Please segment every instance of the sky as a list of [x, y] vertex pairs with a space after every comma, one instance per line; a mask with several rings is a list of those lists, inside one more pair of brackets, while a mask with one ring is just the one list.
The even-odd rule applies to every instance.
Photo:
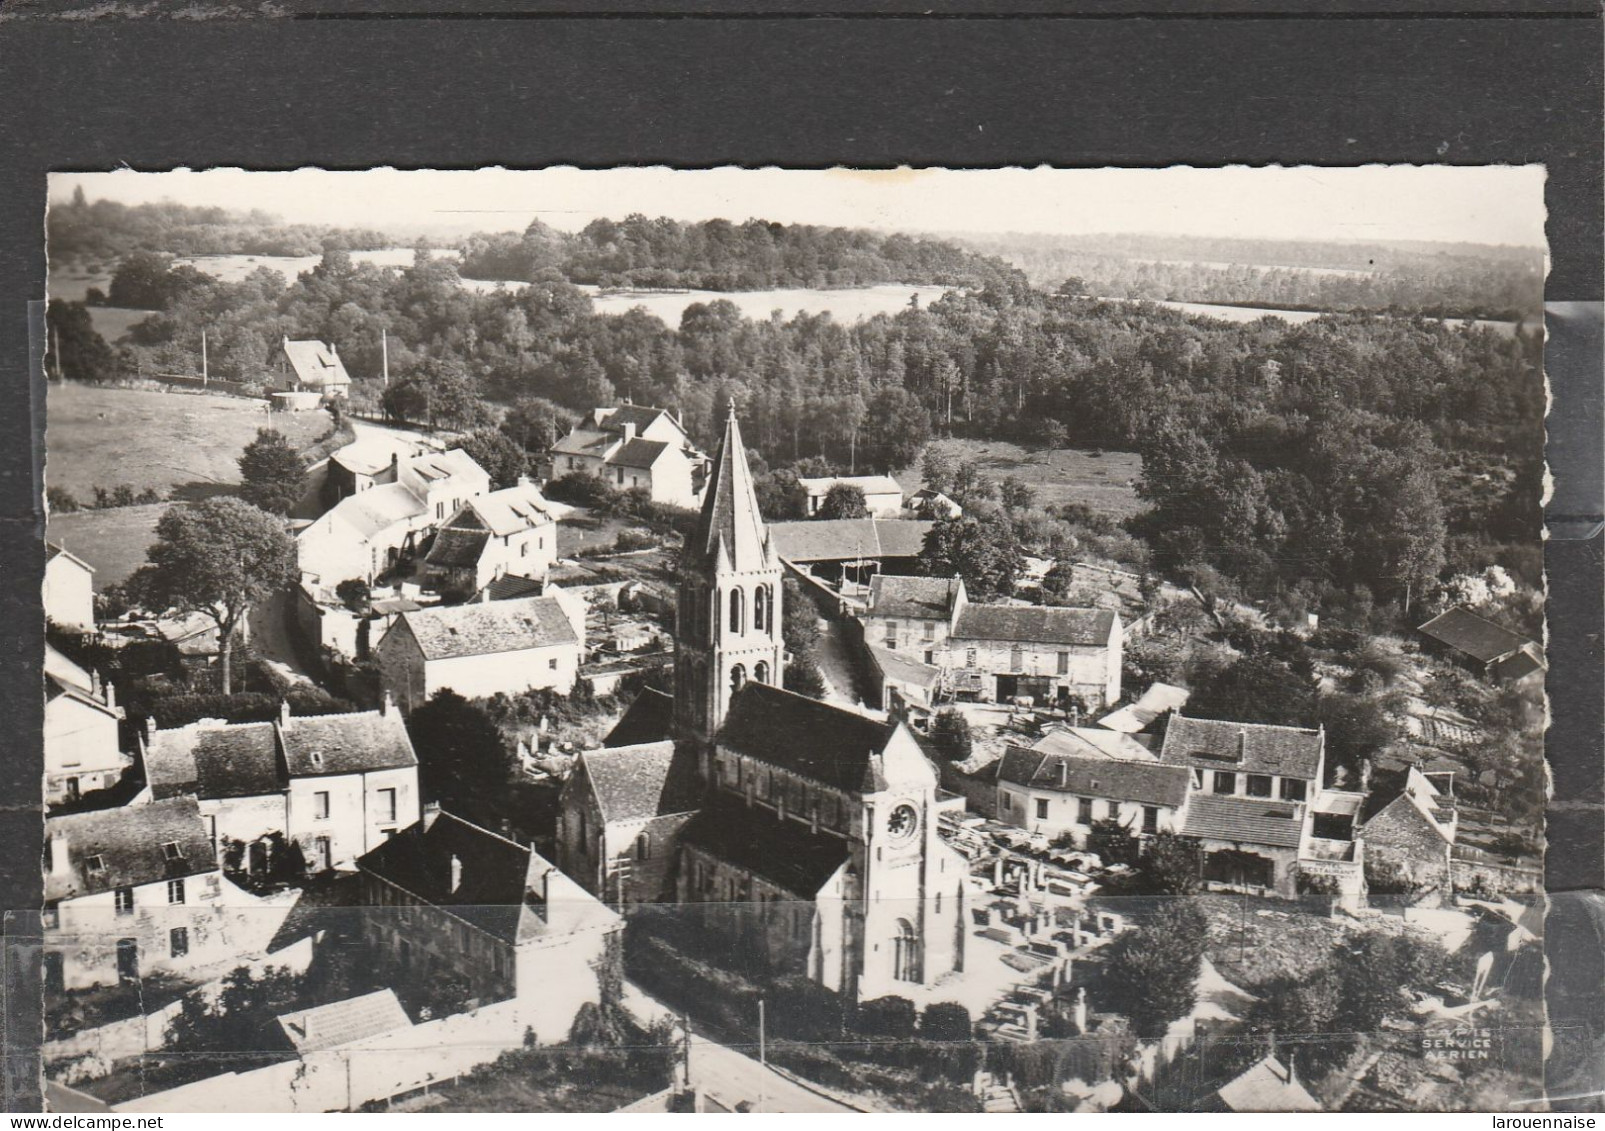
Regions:
[[439, 171], [252, 171], [236, 169], [51, 174], [50, 199], [64, 201], [81, 185], [90, 199], [108, 198], [134, 204], [164, 200], [268, 212], [288, 221], [430, 233], [521, 230], [537, 217], [552, 227], [572, 231], [601, 216], [618, 219], [633, 212], [693, 221], [720, 217], [924, 232], [1087, 234], [1150, 233], [1274, 239], [1467, 241], [1544, 247], [1543, 169], [1538, 166], [1371, 166], [1345, 168], [1291, 167], [1201, 169], [801, 170], [726, 168], [693, 172], [663, 168]]

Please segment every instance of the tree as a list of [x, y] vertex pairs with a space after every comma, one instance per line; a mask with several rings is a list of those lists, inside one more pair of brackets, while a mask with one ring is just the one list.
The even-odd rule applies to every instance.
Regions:
[[823, 699], [827, 689], [823, 676], [811, 651], [793, 654], [784, 667], [783, 682], [783, 689], [817, 699]]
[[921, 458], [921, 473], [926, 487], [933, 491], [952, 496], [955, 489], [957, 474], [962, 461], [962, 449], [953, 443], [937, 442], [926, 445]]
[[812, 652], [819, 639], [818, 616], [817, 609], [810, 597], [803, 590], [800, 583], [788, 574], [783, 581], [783, 640], [786, 650], [794, 655]]
[[1188, 700], [1188, 714], [1203, 718], [1280, 725], [1308, 725], [1314, 712], [1315, 704], [1312, 683], [1300, 676], [1283, 660], [1265, 654], [1250, 654], [1220, 667], [1206, 670], [1193, 678], [1193, 694]]
[[406, 723], [415, 748], [420, 752], [420, 768], [424, 789], [435, 800], [475, 807], [506, 792], [510, 761], [500, 733], [488, 713], [449, 688], [440, 690], [411, 714]]
[[392, 417], [425, 424], [432, 428], [470, 429], [484, 420], [485, 411], [478, 384], [461, 361], [454, 358], [429, 358], [419, 363], [415, 370], [386, 389], [381, 399], [385, 412]]
[[1024, 567], [1023, 555], [1012, 526], [1004, 513], [995, 509], [937, 521], [927, 535], [919, 557], [921, 572], [928, 576], [943, 577], [961, 576], [971, 597], [978, 600], [1012, 594], [1015, 581]]
[[1149, 921], [1117, 937], [1107, 950], [1106, 975], [1112, 1001], [1099, 1004], [1129, 1016], [1139, 1036], [1154, 1037], [1162, 1035], [1170, 1023], [1188, 1014], [1196, 1003], [1196, 990], [1207, 934], [1207, 922], [1202, 911], [1188, 899], [1168, 900], [1154, 912]]
[[335, 596], [352, 612], [359, 615], [364, 615], [371, 609], [371, 586], [362, 578], [352, 578], [340, 581], [335, 588]]
[[1200, 887], [1201, 861], [1200, 846], [1196, 840], [1169, 832], [1160, 832], [1149, 840], [1146, 849], [1137, 861], [1137, 880], [1142, 894], [1184, 896], [1196, 895]]
[[141, 604], [155, 612], [172, 609], [185, 613], [202, 613], [218, 628], [222, 693], [232, 694], [232, 658], [235, 635], [248, 610], [293, 582], [297, 575], [297, 546], [278, 519], [259, 508], [236, 498], [217, 497], [169, 509], [156, 524], [157, 541], [147, 551], [148, 562], [129, 581]]
[[548, 399], [540, 397], [522, 397], [511, 406], [501, 421], [500, 430], [528, 453], [540, 457], [545, 456], [561, 436], [566, 433], [573, 421], [573, 416]]
[[95, 330], [86, 305], [52, 298], [47, 305], [48, 340], [47, 373], [55, 377], [83, 381], [102, 381], [116, 377], [118, 357], [101, 335]]
[[968, 718], [959, 710], [949, 707], [937, 711], [931, 726], [931, 741], [939, 756], [948, 761], [965, 761], [970, 757], [973, 749], [973, 739]]
[[964, 1005], [954, 1002], [937, 1002], [926, 1006], [920, 1018], [919, 1037], [925, 1040], [949, 1042], [960, 1042], [974, 1040], [973, 1024], [969, 1011]]
[[466, 434], [458, 440], [458, 444], [490, 477], [494, 490], [514, 485], [528, 470], [528, 457], [525, 450], [502, 431], [484, 428]]
[[919, 454], [930, 434], [930, 415], [913, 394], [902, 388], [887, 387], [876, 393], [868, 406], [868, 414], [860, 436], [862, 458], [867, 465], [887, 469], [906, 466]]
[[302, 493], [305, 468], [302, 458], [289, 444], [281, 433], [269, 428], [258, 429], [256, 439], [247, 445], [237, 462], [242, 476], [241, 497], [247, 502], [272, 514], [286, 515], [294, 508]]
[[1004, 478], [1000, 487], [1000, 498], [1005, 509], [1010, 512], [1029, 510], [1035, 504], [1036, 498], [1035, 490], [1023, 480], [1016, 476], [1011, 475]]
[[867, 517], [869, 513], [863, 489], [855, 484], [837, 482], [829, 488], [820, 506], [817, 517], [821, 519], [854, 519]]

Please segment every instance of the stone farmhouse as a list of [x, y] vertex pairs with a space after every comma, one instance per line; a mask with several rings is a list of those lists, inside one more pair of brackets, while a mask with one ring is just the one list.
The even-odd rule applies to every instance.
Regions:
[[300, 572], [314, 582], [331, 585], [353, 578], [372, 583], [379, 575], [421, 552], [429, 536], [469, 501], [490, 492], [489, 475], [461, 448], [442, 452], [427, 452], [405, 460], [393, 453], [393, 479], [350, 494], [297, 534]]
[[1085, 848], [1094, 823], [1110, 819], [1137, 836], [1182, 832], [1187, 819], [1191, 777], [1187, 767], [1159, 764], [1153, 761], [1121, 761], [1099, 756], [1073, 755], [1010, 746], [997, 766], [999, 820], [1053, 838], [1069, 835], [1076, 848]]
[[584, 612], [572, 599], [545, 596], [420, 609], [400, 614], [375, 649], [382, 685], [408, 713], [444, 687], [470, 699], [547, 687], [567, 695], [576, 682], [585, 640]]
[[518, 998], [543, 1025], [543, 1039], [560, 1039], [583, 1004], [601, 1000], [599, 974], [615, 947], [623, 920], [533, 850], [437, 809], [359, 859], [363, 939], [380, 970], [396, 986], [460, 981], [472, 1006]]
[[86, 793], [110, 788], [118, 783], [132, 760], [122, 753], [119, 728], [125, 712], [117, 705], [113, 686], [80, 667], [47, 642], [44, 667], [46, 694], [44, 729], [44, 800], [50, 806], [75, 803]]
[[299, 850], [309, 872], [352, 869], [357, 858], [420, 818], [418, 761], [399, 711], [389, 699], [378, 711], [316, 716], [291, 716], [286, 705], [277, 721], [233, 724], [206, 719], [183, 727], [149, 732], [143, 748], [147, 785], [139, 800], [158, 804], [184, 796], [196, 800], [217, 860], [222, 862], [232, 843], [240, 854], [239, 870], [258, 873], [271, 866], [272, 833]]
[[871, 579], [868, 603], [861, 614], [867, 643], [892, 651], [905, 650], [923, 662], [943, 669], [945, 689], [956, 696], [983, 701], [1007, 701], [1026, 696], [1040, 703], [1077, 699], [1089, 709], [1101, 709], [1119, 701], [1124, 639], [1118, 612], [1104, 609], [976, 604], [969, 602], [962, 580], [879, 575]]
[[282, 386], [288, 390], [317, 392], [325, 396], [348, 397], [351, 380], [339, 356], [335, 345], [315, 340], [292, 340], [285, 336], [281, 342], [280, 371]]
[[93, 567], [58, 545], [47, 541], [43, 593], [43, 605], [47, 622], [70, 631], [85, 633], [94, 632], [96, 624], [94, 610]]
[[1373, 867], [1396, 869], [1401, 879], [1425, 889], [1446, 895], [1451, 889], [1451, 860], [1457, 833], [1458, 817], [1452, 789], [1453, 774], [1426, 773], [1412, 765], [1403, 771], [1373, 779], [1372, 788], [1358, 817], [1358, 834], [1365, 846], [1366, 859]]
[[798, 486], [802, 492], [804, 501], [804, 513], [811, 518], [817, 515], [831, 489], [838, 485], [857, 487], [862, 491], [866, 508], [871, 515], [894, 518], [903, 510], [904, 498], [902, 489], [895, 479], [887, 475], [843, 476], [798, 479]]
[[577, 472], [598, 476], [615, 489], [645, 488], [654, 502], [687, 508], [697, 507], [706, 476], [707, 457], [696, 449], [678, 421], [666, 410], [628, 404], [596, 409], [551, 448], [552, 476], [557, 477]]
[[425, 559], [428, 583], [442, 592], [461, 598], [469, 597], [508, 573], [522, 578], [544, 578], [556, 560], [556, 520], [540, 490], [523, 476], [517, 485], [470, 499], [444, 522]]
[[234, 956], [224, 905], [251, 899], [223, 879], [196, 799], [185, 796], [147, 805], [48, 817], [44, 825], [49, 858], [44, 881], [43, 927], [46, 987], [55, 991], [134, 981], [150, 973], [184, 974]]

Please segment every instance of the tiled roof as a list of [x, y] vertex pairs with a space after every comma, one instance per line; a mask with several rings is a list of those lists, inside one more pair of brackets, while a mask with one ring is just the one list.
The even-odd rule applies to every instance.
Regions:
[[279, 755], [274, 722], [228, 724], [207, 720], [172, 729], [153, 731], [144, 756], [146, 776], [155, 797], [164, 798], [190, 793], [205, 799], [248, 797], [283, 792], [287, 781]]
[[673, 741], [659, 741], [638, 745], [607, 748], [585, 752], [580, 757], [581, 766], [595, 796], [603, 819], [608, 822], [640, 820], [697, 809], [700, 800], [695, 769], [695, 753], [689, 749], [679, 756]]
[[577, 427], [554, 443], [552, 450], [553, 454], [599, 456], [608, 448], [618, 442], [618, 438], [609, 432]]
[[826, 495], [834, 485], [841, 484], [858, 487], [867, 496], [887, 494], [902, 495], [902, 489], [895, 479], [888, 475], [875, 475], [873, 476], [852, 476], [805, 478], [799, 478], [798, 483], [806, 495], [812, 497]]
[[355, 773], [417, 766], [418, 760], [400, 712], [392, 708], [387, 710], [311, 716], [293, 716], [279, 728], [289, 774], [294, 777]]
[[509, 574], [504, 574], [490, 581], [480, 593], [493, 601], [502, 601], [542, 595], [546, 587], [540, 580]]
[[1148, 748], [1128, 734], [1096, 727], [1078, 727], [1054, 726], [1045, 732], [1041, 738], [1030, 744], [1030, 748], [1040, 753], [1085, 758], [1152, 763], [1157, 761], [1156, 755]]
[[877, 558], [914, 558], [921, 552], [926, 537], [935, 523], [929, 520], [901, 519], [878, 519], [872, 518], [805, 520], [770, 523], [769, 529], [777, 555], [792, 562], [837, 561]]
[[613, 465], [641, 469], [649, 469], [665, 451], [669, 449], [670, 444], [636, 437], [626, 442], [608, 458], [608, 463]]
[[914, 686], [933, 688], [941, 681], [941, 668], [926, 664], [910, 655], [869, 644], [869, 651], [874, 661], [886, 679]]
[[404, 484], [390, 483], [369, 488], [343, 499], [322, 518], [303, 532], [303, 539], [312, 532], [340, 524], [348, 525], [362, 538], [366, 539], [396, 524], [422, 516], [426, 513], [425, 503]]
[[505, 536], [555, 522], [549, 504], [537, 486], [529, 483], [519, 484], [479, 496], [466, 504], [494, 535]]
[[445, 451], [424, 453], [404, 463], [404, 470], [427, 484], [431, 484], [457, 476], [467, 476], [488, 477], [473, 458], [461, 448], [454, 448]]
[[824, 833], [814, 834], [806, 823], [782, 820], [767, 812], [724, 795], [714, 798], [687, 823], [681, 833], [681, 841], [758, 876], [803, 899], [811, 900], [849, 857], [845, 840]]
[[301, 384], [317, 388], [350, 383], [350, 379], [336, 351], [321, 341], [313, 340], [290, 340], [286, 338], [282, 344], [284, 352]]
[[1229, 1111], [1287, 1113], [1323, 1111], [1322, 1107], [1274, 1055], [1268, 1055], [1218, 1090], [1216, 1095], [1221, 1105]]
[[1091, 646], [1107, 646], [1115, 627], [1117, 614], [1105, 609], [967, 604], [959, 613], [952, 634], [954, 639]]
[[643, 688], [604, 740], [604, 747], [634, 746], [644, 743], [658, 742], [671, 736], [673, 728], [674, 698], [667, 693], [651, 688]]
[[775, 564], [772, 546], [758, 507], [738, 422], [733, 407], [727, 417], [723, 440], [711, 471], [695, 533], [685, 544], [683, 558], [687, 568], [719, 563], [726, 569], [739, 572], [772, 568]]
[[278, 1016], [276, 1020], [285, 1036], [300, 1054], [304, 1055], [345, 1045], [399, 1029], [410, 1028], [412, 1024], [392, 989], [386, 988], [368, 994]]
[[626, 424], [634, 424], [637, 436], [657, 421], [658, 418], [665, 415], [665, 410], [655, 407], [627, 404], [598, 410], [595, 415], [600, 425], [616, 432], [622, 432]]
[[94, 573], [94, 568], [80, 558], [64, 548], [52, 542], [46, 541], [46, 559], [47, 563], [59, 558], [73, 562], [89, 573]]
[[432, 660], [517, 651], [549, 646], [578, 645], [579, 641], [569, 620], [554, 597], [535, 597], [514, 600], [483, 602], [459, 606], [430, 608], [403, 614], [400, 619], [411, 631], [426, 659]]
[[1278, 801], [1196, 793], [1190, 799], [1183, 835], [1233, 843], [1293, 848], [1300, 844], [1301, 824], [1296, 806]]
[[88, 671], [68, 658], [53, 645], [47, 642], [44, 665], [45, 675], [60, 684], [63, 688], [76, 690], [89, 693], [93, 691], [94, 683], [93, 678]]
[[1149, 687], [1136, 701], [1099, 719], [1098, 725], [1107, 729], [1133, 734], [1144, 730], [1168, 711], [1179, 711], [1187, 702], [1190, 696], [1189, 689], [1157, 682]]
[[473, 531], [449, 527], [439, 532], [426, 557], [426, 564], [442, 569], [469, 568], [477, 565], [492, 537], [488, 530]]
[[832, 787], [854, 792], [871, 790], [878, 772], [875, 762], [896, 732], [897, 723], [880, 721], [851, 710], [750, 680], [737, 692], [717, 737], [718, 744]]
[[1421, 633], [1484, 663], [1490, 662], [1535, 643], [1525, 637], [1474, 613], [1464, 606], [1456, 606], [1419, 627]]
[[44, 887], [45, 900], [55, 901], [218, 871], [214, 850], [195, 798], [184, 797], [119, 808], [46, 818], [45, 827], [47, 840], [66, 840], [68, 869], [47, 871]]
[[913, 619], [946, 620], [951, 614], [963, 587], [961, 579], [904, 576], [877, 574], [871, 578], [869, 599], [866, 615], [881, 617], [903, 617]]
[[1319, 771], [1324, 739], [1323, 731], [1281, 726], [1188, 718], [1178, 712], [1169, 717], [1160, 759], [1169, 764], [1290, 777], [1314, 780]]
[[359, 859], [359, 868], [434, 906], [439, 907], [481, 930], [512, 943], [618, 923], [617, 917], [532, 850], [446, 812], [433, 818], [408, 827]]
[[1093, 757], [1075, 757], [1010, 746], [999, 763], [998, 780], [1038, 789], [1063, 792], [1086, 797], [1104, 798], [1179, 809], [1187, 797], [1191, 773], [1184, 767], [1161, 766], [1151, 762], [1125, 762]]

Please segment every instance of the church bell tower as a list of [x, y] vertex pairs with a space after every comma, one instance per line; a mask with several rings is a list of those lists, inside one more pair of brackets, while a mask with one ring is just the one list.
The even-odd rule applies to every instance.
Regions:
[[749, 679], [781, 687], [784, 657], [782, 610], [783, 571], [759, 512], [733, 403], [728, 413], [722, 442], [709, 478], [696, 531], [683, 548], [678, 599], [675, 670], [675, 729], [677, 737], [706, 744], [717, 733], [736, 691]]

